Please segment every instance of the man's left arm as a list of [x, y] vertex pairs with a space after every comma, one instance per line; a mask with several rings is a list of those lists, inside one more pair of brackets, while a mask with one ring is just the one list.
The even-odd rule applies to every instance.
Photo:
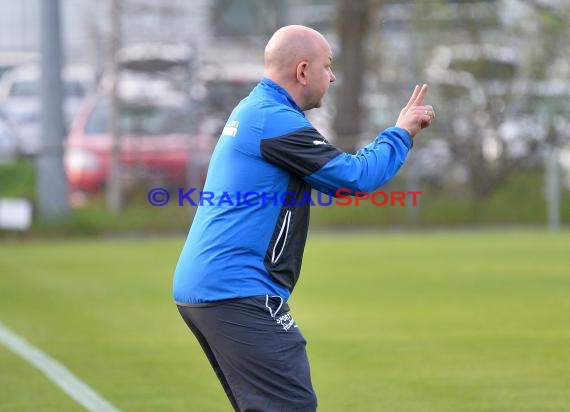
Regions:
[[341, 188], [349, 189], [353, 192], [374, 190], [392, 178], [402, 166], [411, 147], [412, 141], [407, 132], [403, 128], [392, 127], [385, 130], [371, 143], [353, 155], [342, 151], [332, 145], [317, 131], [312, 127], [295, 131], [284, 136], [262, 140], [261, 145], [261, 154], [267, 160], [301, 177], [318, 190], [326, 192], [334, 192]]

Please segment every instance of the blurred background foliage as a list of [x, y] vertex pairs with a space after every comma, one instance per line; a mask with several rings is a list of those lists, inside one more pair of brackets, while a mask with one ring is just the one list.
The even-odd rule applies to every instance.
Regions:
[[[338, 77], [323, 108], [307, 113], [318, 129], [338, 146], [352, 152], [366, 144], [384, 128], [392, 125], [416, 83], [430, 84], [429, 102], [436, 108], [437, 118], [431, 127], [418, 136], [405, 167], [383, 191], [422, 190], [419, 205], [402, 207], [314, 207], [313, 226], [334, 227], [427, 227], [453, 225], [549, 225], [554, 230], [570, 222], [570, 85], [569, 3], [561, 0], [338, 0], [334, 1], [220, 0], [115, 0], [111, 1], [61, 0], [65, 66], [81, 66], [89, 75], [81, 78], [81, 93], [70, 87], [64, 101], [66, 127], [64, 159], [71, 211], [59, 219], [34, 218], [30, 234], [162, 233], [186, 230], [194, 212], [191, 207], [178, 207], [175, 199], [163, 207], [150, 206], [147, 195], [152, 187], [167, 187], [174, 196], [177, 188], [199, 187], [205, 177], [208, 158], [232, 106], [246, 95], [262, 74], [263, 46], [274, 29], [286, 24], [304, 24], [320, 30], [330, 40], [335, 56], [333, 68]], [[43, 151], [37, 88], [23, 75], [22, 66], [38, 64], [37, 0], [0, 5], [0, 196], [29, 198], [36, 212], [41, 208], [37, 194], [37, 158]], [[89, 130], [98, 102], [110, 98], [109, 73], [114, 66], [119, 70], [118, 113], [123, 145], [120, 210], [110, 210], [104, 192], [109, 186], [109, 160], [112, 138], [108, 114], [97, 134]], [[131, 116], [143, 107], [145, 122]], [[111, 13], [119, 13], [120, 26], [113, 26]], [[0, 229], [1, 236], [14, 235]]]

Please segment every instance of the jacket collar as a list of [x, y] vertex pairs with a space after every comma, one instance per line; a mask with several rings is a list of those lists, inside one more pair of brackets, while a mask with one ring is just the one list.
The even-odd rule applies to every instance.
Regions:
[[263, 77], [260, 82], [260, 84], [268, 88], [273, 92], [272, 94], [284, 103], [298, 111], [303, 114], [303, 110], [299, 107], [287, 91], [278, 84], [267, 77]]

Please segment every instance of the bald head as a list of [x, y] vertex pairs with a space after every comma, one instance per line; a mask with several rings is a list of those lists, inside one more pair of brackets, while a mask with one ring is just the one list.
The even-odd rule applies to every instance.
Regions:
[[[319, 82], [317, 69], [321, 66], [328, 71], [326, 88], [322, 94], [328, 89], [328, 84], [334, 81], [334, 76], [330, 70], [330, 66], [332, 59], [332, 54], [330, 46], [325, 38], [317, 31], [306, 26], [293, 25], [283, 27], [276, 31], [266, 45], [264, 56], [265, 66], [264, 75], [277, 83], [287, 90], [301, 107], [305, 109], [306, 94], [314, 89], [308, 82], [314, 83]], [[318, 103], [312, 102], [313, 106], [308, 108], [316, 107], [320, 105], [321, 96]], [[311, 90], [305, 90], [308, 86]]]
[[274, 71], [291, 70], [300, 60], [312, 60], [320, 50], [328, 47], [328, 43], [320, 33], [315, 30], [308, 27], [295, 25], [286, 26], [276, 31], [267, 44], [264, 56], [266, 70]]

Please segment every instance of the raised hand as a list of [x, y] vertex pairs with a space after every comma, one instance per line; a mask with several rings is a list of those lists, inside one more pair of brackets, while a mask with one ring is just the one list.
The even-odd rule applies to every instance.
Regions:
[[429, 127], [435, 116], [434, 108], [430, 105], [424, 105], [423, 101], [428, 91], [428, 85], [424, 84], [421, 88], [416, 85], [412, 94], [407, 104], [401, 111], [395, 126], [405, 129], [412, 138], [422, 129]]

